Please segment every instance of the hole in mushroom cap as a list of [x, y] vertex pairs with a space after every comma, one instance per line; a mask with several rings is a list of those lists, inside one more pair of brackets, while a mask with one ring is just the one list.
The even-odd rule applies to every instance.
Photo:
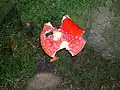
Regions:
[[50, 30], [46, 32], [45, 35], [47, 37], [51, 35], [53, 35], [53, 30]]

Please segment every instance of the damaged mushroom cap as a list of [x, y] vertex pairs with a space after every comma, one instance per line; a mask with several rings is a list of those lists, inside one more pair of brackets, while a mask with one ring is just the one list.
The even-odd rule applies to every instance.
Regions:
[[60, 29], [57, 29], [52, 26], [50, 22], [45, 24], [44, 25], [43, 31], [42, 31], [40, 36], [41, 42], [42, 47], [46, 53], [47, 54], [51, 57], [54, 57], [57, 51], [59, 51], [59, 50], [64, 48], [70, 52], [72, 56], [74, 56], [78, 54], [83, 48], [86, 42], [83, 38], [82, 35], [83, 35], [85, 31], [81, 28], [74, 22], [68, 17], [70, 16], [64, 16], [61, 22], [61, 24]]
[[72, 21], [68, 15], [64, 16], [63, 17], [63, 18], [61, 22], [62, 26], [61, 24], [61, 31], [62, 29], [65, 33], [72, 34], [74, 36], [82, 36], [84, 34], [84, 30], [78, 26], [75, 22]]
[[64, 16], [61, 22], [62, 22], [60, 30], [61, 30], [61, 31], [64, 35], [63, 34], [62, 39], [68, 42], [69, 44], [68, 45], [68, 49], [67, 49], [72, 55], [73, 56], [77, 55], [83, 48], [86, 42], [82, 37], [82, 35], [83, 35], [85, 31], [81, 28], [74, 22], [68, 17], [70, 16]]
[[[50, 22], [45, 24], [44, 23], [44, 27], [42, 32], [41, 33], [40, 38], [42, 47], [46, 54], [47, 54], [51, 57], [54, 57], [59, 48], [59, 47], [61, 43], [62, 42], [60, 38], [61, 38], [61, 34], [60, 31], [59, 33], [57, 29], [52, 26]], [[46, 35], [49, 33], [52, 33], [50, 35]]]

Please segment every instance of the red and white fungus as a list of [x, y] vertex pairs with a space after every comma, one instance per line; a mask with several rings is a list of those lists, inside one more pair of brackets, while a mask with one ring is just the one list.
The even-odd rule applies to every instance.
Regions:
[[[51, 57], [55, 57], [56, 52], [59, 51], [59, 50], [64, 48], [70, 52], [72, 56], [74, 56], [78, 54], [83, 48], [86, 42], [82, 37], [82, 35], [83, 35], [85, 31], [81, 28], [68, 17], [70, 16], [64, 16], [61, 22], [61, 25], [59, 29], [56, 29], [56, 28], [52, 26], [50, 22], [45, 24], [44, 25], [43, 31], [41, 32], [40, 37], [42, 47], [46, 53], [47, 54]], [[48, 33], [51, 32], [53, 33], [47, 36], [45, 35]]]

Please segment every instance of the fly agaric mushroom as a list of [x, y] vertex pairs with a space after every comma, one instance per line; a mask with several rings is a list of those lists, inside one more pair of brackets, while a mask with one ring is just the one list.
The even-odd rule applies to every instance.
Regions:
[[40, 36], [41, 42], [42, 47], [47, 54], [51, 57], [52, 57], [51, 62], [52, 62], [58, 59], [59, 58], [55, 56], [56, 52], [59, 51], [59, 50], [64, 48], [70, 52], [72, 56], [74, 56], [78, 54], [82, 49], [84, 46], [86, 42], [82, 37], [83, 33], [84, 35], [84, 30], [81, 28], [68, 17], [70, 16], [64, 16], [61, 22], [61, 24], [60, 29], [57, 29], [52, 26], [50, 22], [45, 24], [44, 25], [43, 31], [42, 31]]
[[70, 19], [68, 15], [64, 16], [61, 22], [62, 23], [60, 29], [63, 34], [64, 34], [63, 39], [64, 40], [68, 42], [70, 44], [66, 47], [69, 47], [69, 49], [67, 49], [72, 55], [73, 56], [77, 55], [83, 48], [86, 42], [82, 37], [82, 35], [83, 35], [85, 31], [81, 28], [74, 22]]
[[62, 41], [61, 42], [61, 37], [62, 33], [57, 30], [57, 29], [52, 26], [50, 22], [45, 24], [44, 25], [43, 31], [42, 31], [40, 36], [41, 42], [42, 47], [47, 54], [51, 57], [52, 57], [51, 62], [53, 62], [55, 60], [60, 59], [54, 55], [56, 54], [56, 53], [59, 49], [59, 47]]

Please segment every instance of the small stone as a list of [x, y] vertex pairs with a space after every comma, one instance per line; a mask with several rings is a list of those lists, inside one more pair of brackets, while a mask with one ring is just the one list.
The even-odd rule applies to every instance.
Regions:
[[50, 73], [39, 73], [35, 75], [29, 83], [28, 81], [28, 85], [27, 90], [51, 90], [55, 89], [60, 82], [61, 81], [60, 77], [57, 76]]

